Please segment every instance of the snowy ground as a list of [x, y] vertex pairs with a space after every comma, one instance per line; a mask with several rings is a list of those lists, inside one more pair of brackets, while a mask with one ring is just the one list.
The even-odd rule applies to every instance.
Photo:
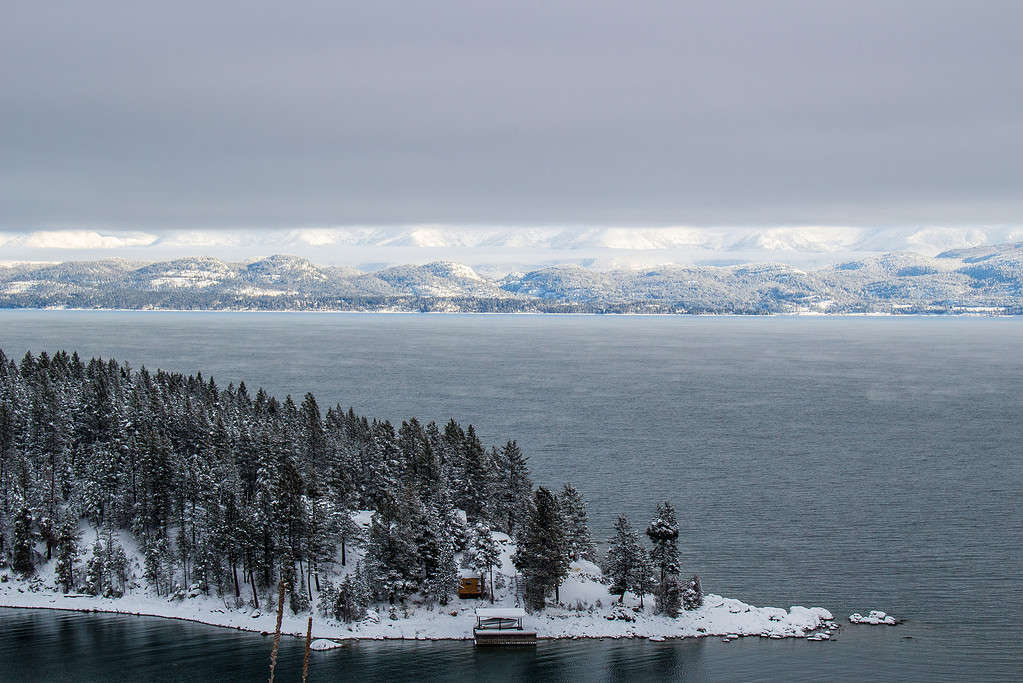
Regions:
[[[734, 599], [708, 594], [701, 609], [682, 612], [676, 620], [653, 614], [653, 597], [647, 595], [641, 609], [638, 597], [629, 594], [621, 605], [600, 580], [600, 569], [590, 562], [580, 561], [572, 564], [570, 575], [560, 589], [560, 603], [525, 619], [525, 628], [536, 631], [538, 638], [624, 638], [641, 637], [657, 640], [686, 637], [723, 636], [727, 639], [744, 636], [779, 638], [793, 637], [823, 640], [829, 630], [837, 627], [827, 609], [795, 606], [788, 609], [752, 606]], [[120, 600], [64, 593], [54, 587], [54, 560], [40, 567], [36, 577], [26, 582], [8, 575], [6, 581], [0, 581], [0, 606], [107, 612], [165, 617], [258, 632], [273, 632], [275, 624], [274, 603], [261, 595], [261, 611], [237, 602], [233, 595], [223, 599], [190, 592], [191, 597], [171, 600], [140, 587], [130, 590]], [[453, 600], [446, 606], [428, 606], [413, 604], [390, 611], [388, 604], [378, 605], [365, 620], [349, 625], [314, 615], [313, 636], [322, 639], [472, 639], [473, 611], [478, 606], [491, 606], [489, 600]], [[515, 547], [506, 536], [494, 534], [503, 544], [503, 564], [494, 576], [502, 575], [494, 602], [499, 606], [517, 605], [510, 577], [516, 573], [510, 559]], [[286, 606], [282, 629], [285, 633], [304, 638], [308, 613], [292, 614]], [[137, 560], [137, 550], [124, 533], [120, 537], [126, 551]], [[349, 553], [349, 570], [359, 556], [358, 551]]]

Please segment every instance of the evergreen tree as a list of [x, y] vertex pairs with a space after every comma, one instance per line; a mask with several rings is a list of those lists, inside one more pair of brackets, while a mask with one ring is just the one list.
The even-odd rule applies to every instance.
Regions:
[[474, 427], [470, 424], [465, 435], [461, 455], [461, 469], [455, 474], [455, 504], [467, 513], [469, 520], [474, 521], [482, 516], [490, 495], [490, 465], [487, 453], [476, 434]]
[[34, 563], [34, 540], [32, 532], [32, 517], [28, 505], [22, 505], [16, 514], [13, 525], [13, 540], [12, 567], [15, 571], [27, 576], [33, 574], [35, 570]]
[[490, 516], [497, 527], [512, 536], [515, 534], [521, 520], [525, 518], [532, 493], [532, 486], [526, 459], [515, 441], [508, 441], [502, 449], [493, 451], [492, 459], [494, 472], [492, 489], [493, 504]]
[[672, 574], [666, 576], [664, 581], [660, 583], [656, 596], [655, 607], [657, 613], [673, 618], [677, 616], [682, 607], [682, 587], [677, 576]]
[[626, 592], [631, 591], [639, 593], [644, 582], [644, 573], [648, 567], [646, 555], [639, 543], [638, 536], [624, 516], [619, 516], [614, 526], [614, 535], [608, 540], [609, 548], [605, 561], [604, 572], [612, 580], [611, 593], [620, 595], [619, 602], [623, 601]]
[[659, 573], [659, 581], [663, 582], [670, 575], [678, 575], [681, 571], [677, 541], [679, 534], [679, 528], [674, 509], [669, 501], [657, 506], [657, 514], [647, 527], [646, 534], [652, 542], [651, 558]]
[[702, 588], [699, 577], [694, 575], [689, 582], [682, 594], [682, 601], [684, 609], [689, 610], [694, 610], [703, 606], [703, 595]]
[[594, 560], [596, 548], [589, 531], [587, 514], [584, 501], [580, 493], [569, 483], [565, 483], [558, 497], [564, 521], [569, 558], [572, 562], [579, 559]]
[[97, 538], [92, 547], [92, 553], [87, 562], [86, 567], [86, 573], [83, 586], [86, 593], [95, 596], [99, 596], [104, 594], [105, 581], [106, 576], [105, 555], [103, 545], [101, 540]]
[[143, 547], [144, 576], [159, 596], [169, 593], [171, 589], [171, 579], [167, 568], [171, 561], [169, 544], [166, 536], [155, 532], [146, 537]]
[[641, 553], [634, 586], [634, 589], [640, 598], [640, 607], [644, 607], [644, 599], [647, 594], [656, 593], [660, 584], [655, 575], [655, 569], [651, 560], [647, 553]]
[[525, 584], [525, 602], [531, 609], [541, 610], [545, 607], [547, 592], [558, 587], [567, 575], [568, 567], [565, 557], [565, 538], [559, 506], [554, 495], [544, 487], [539, 487], [535, 493], [525, 524], [519, 535], [517, 551], [512, 559], [517, 569], [522, 573]]
[[78, 546], [79, 538], [78, 522], [73, 515], [65, 514], [58, 526], [56, 544], [56, 562], [55, 573], [57, 583], [62, 586], [65, 593], [70, 593], [75, 584], [75, 564], [78, 558], [79, 550]]
[[429, 507], [424, 510], [418, 525], [419, 531], [416, 542], [424, 580], [422, 588], [423, 595], [429, 604], [437, 602], [443, 605], [447, 604], [449, 597], [457, 591], [459, 580], [452, 539], [446, 532], [442, 518], [433, 507]]
[[385, 600], [392, 604], [403, 601], [420, 587], [423, 579], [418, 550], [415, 540], [415, 529], [406, 521], [385, 520], [380, 514], [375, 514], [372, 518], [366, 550], [367, 571], [378, 598]]
[[481, 523], [477, 523], [473, 528], [465, 553], [464, 560], [466, 567], [481, 572], [481, 580], [484, 573], [489, 573], [490, 602], [494, 603], [494, 592], [493, 569], [501, 564], [501, 550], [488, 527]]
[[351, 622], [361, 618], [363, 611], [358, 602], [357, 591], [351, 574], [344, 576], [338, 587], [334, 612], [335, 616], [345, 622]]
[[357, 546], [363, 541], [364, 535], [363, 530], [353, 519], [350, 511], [346, 508], [342, 508], [336, 514], [337, 529], [336, 533], [337, 537], [340, 542], [341, 558], [341, 565], [346, 566], [347, 556], [347, 548], [351, 546]]

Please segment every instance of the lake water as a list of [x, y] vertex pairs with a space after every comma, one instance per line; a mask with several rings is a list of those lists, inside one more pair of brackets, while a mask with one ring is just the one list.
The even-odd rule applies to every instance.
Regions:
[[[851, 680], [867, 677], [904, 680], [1008, 680], [1023, 672], [1020, 620], [1023, 615], [1023, 462], [1023, 319], [947, 318], [789, 318], [45, 312], [0, 311], [0, 347], [9, 355], [62, 348], [165, 369], [212, 374], [221, 385], [241, 379], [279, 395], [314, 392], [322, 406], [339, 402], [371, 416], [471, 421], [486, 441], [519, 440], [538, 482], [552, 485], [571, 480], [588, 498], [594, 535], [605, 538], [615, 515], [625, 513], [642, 528], [659, 500], [671, 499], [680, 512], [684, 569], [701, 575], [705, 589], [761, 605], [820, 605], [843, 617], [854, 611], [884, 609], [909, 620], [898, 628], [845, 626], [834, 643], [791, 641], [587, 642], [541, 643], [535, 653], [481, 653], [464, 644], [365, 643], [315, 656], [313, 681], [338, 676], [400, 680], [519, 676], [552, 680]], [[158, 619], [4, 610], [0, 615], [0, 675], [15, 679], [134, 677], [140, 679], [244, 680], [263, 676], [270, 641], [259, 636]], [[300, 644], [287, 640], [281, 666], [293, 676], [300, 666]], [[4, 670], [6, 662], [29, 663], [29, 656], [47, 666]]]

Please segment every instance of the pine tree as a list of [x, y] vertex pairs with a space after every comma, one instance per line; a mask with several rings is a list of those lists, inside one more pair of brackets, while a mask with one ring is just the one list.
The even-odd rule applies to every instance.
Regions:
[[429, 604], [438, 603], [445, 605], [452, 594], [456, 593], [459, 583], [459, 579], [452, 540], [445, 531], [443, 521], [435, 509], [426, 508], [419, 524], [419, 532], [416, 539], [417, 549], [424, 579], [421, 592]]
[[455, 504], [466, 512], [471, 522], [479, 519], [483, 513], [490, 495], [490, 475], [489, 458], [472, 425], [468, 425], [462, 451], [462, 466], [455, 479], [456, 495]]
[[372, 600], [372, 592], [370, 588], [367, 575], [363, 564], [360, 560], [356, 565], [353, 575], [353, 587], [356, 604], [359, 609], [361, 614], [365, 613]]
[[605, 561], [604, 572], [612, 580], [611, 593], [620, 595], [619, 602], [623, 601], [626, 592], [631, 591], [638, 593], [643, 582], [643, 574], [647, 567], [646, 555], [639, 543], [637, 534], [624, 516], [619, 516], [614, 526], [614, 535], [608, 540], [609, 548]]
[[682, 601], [684, 609], [689, 610], [694, 610], [703, 606], [703, 595], [701, 583], [698, 576], [694, 575], [690, 580], [682, 595]]
[[26, 505], [22, 505], [16, 514], [13, 525], [13, 538], [12, 567], [15, 571], [27, 576], [33, 574], [35, 570], [34, 563], [34, 540], [32, 532], [32, 518], [30, 508]]
[[102, 541], [97, 538], [92, 547], [92, 553], [87, 562], [86, 567], [86, 574], [83, 587], [85, 592], [94, 596], [99, 596], [104, 595], [105, 580], [106, 576], [105, 553]]
[[640, 607], [644, 607], [644, 599], [647, 594], [655, 593], [659, 587], [659, 583], [655, 575], [655, 568], [648, 554], [644, 552], [640, 554], [640, 561], [637, 568], [634, 590], [640, 596]]
[[366, 549], [367, 569], [378, 598], [386, 600], [391, 604], [404, 601], [407, 597], [420, 588], [423, 578], [418, 549], [415, 540], [415, 529], [405, 520], [397, 521], [384, 519], [380, 514], [375, 514], [371, 521], [369, 536]]
[[546, 604], [546, 595], [549, 590], [556, 589], [568, 574], [568, 565], [565, 556], [565, 538], [560, 511], [555, 497], [546, 487], [539, 487], [535, 493], [524, 528], [519, 535], [517, 551], [512, 559], [516, 567], [522, 574], [526, 584], [525, 599], [527, 606], [535, 610], [542, 610]]
[[596, 548], [589, 531], [587, 514], [584, 501], [580, 493], [569, 483], [565, 483], [558, 497], [564, 521], [569, 556], [571, 561], [580, 559], [593, 560]]
[[659, 573], [659, 582], [664, 582], [669, 575], [678, 575], [681, 571], [677, 541], [679, 534], [679, 528], [674, 509], [669, 501], [657, 506], [657, 514], [647, 527], [646, 534], [652, 542], [651, 558]]
[[62, 586], [65, 593], [70, 593], [75, 584], [75, 564], [78, 558], [79, 550], [78, 546], [79, 538], [78, 520], [71, 514], [65, 514], [58, 526], [56, 544], [56, 560], [55, 572], [57, 583]]
[[336, 529], [337, 537], [340, 542], [341, 556], [341, 565], [346, 567], [347, 559], [347, 551], [348, 547], [360, 545], [364, 538], [364, 534], [362, 529], [353, 519], [350, 511], [345, 507], [341, 507], [336, 513], [337, 531]]
[[532, 495], [532, 486], [526, 459], [515, 441], [508, 441], [502, 449], [494, 451], [492, 456], [493, 466], [493, 479], [492, 488], [493, 504], [490, 515], [496, 527], [513, 536], [528, 511], [530, 499]]
[[334, 613], [340, 619], [345, 622], [352, 622], [363, 616], [358, 604], [357, 594], [352, 577], [350, 574], [343, 578], [337, 589], [336, 601]]
[[488, 527], [481, 523], [477, 523], [473, 528], [465, 554], [465, 563], [467, 567], [480, 572], [482, 579], [482, 574], [489, 573], [490, 601], [494, 603], [494, 592], [493, 569], [501, 564], [501, 550]]
[[129, 573], [129, 561], [123, 548], [113, 537], [112, 532], [111, 531], [104, 546], [105, 554], [106, 583], [103, 593], [109, 597], [121, 597], [124, 593]]
[[677, 575], [667, 575], [664, 581], [660, 583], [656, 597], [655, 608], [657, 613], [667, 616], [671, 618], [676, 618], [682, 606], [682, 596], [683, 590]]
[[168, 593], [171, 588], [171, 580], [166, 568], [171, 562], [169, 542], [164, 535], [155, 532], [144, 539], [143, 548], [144, 576], [159, 596]]

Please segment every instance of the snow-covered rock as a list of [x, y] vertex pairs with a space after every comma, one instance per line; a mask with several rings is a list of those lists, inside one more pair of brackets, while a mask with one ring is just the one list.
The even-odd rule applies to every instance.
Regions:
[[849, 616], [849, 622], [857, 624], [884, 625], [895, 625], [899, 622], [892, 616], [883, 611], [875, 610], [871, 610], [866, 617], [858, 613], [855, 613]]

